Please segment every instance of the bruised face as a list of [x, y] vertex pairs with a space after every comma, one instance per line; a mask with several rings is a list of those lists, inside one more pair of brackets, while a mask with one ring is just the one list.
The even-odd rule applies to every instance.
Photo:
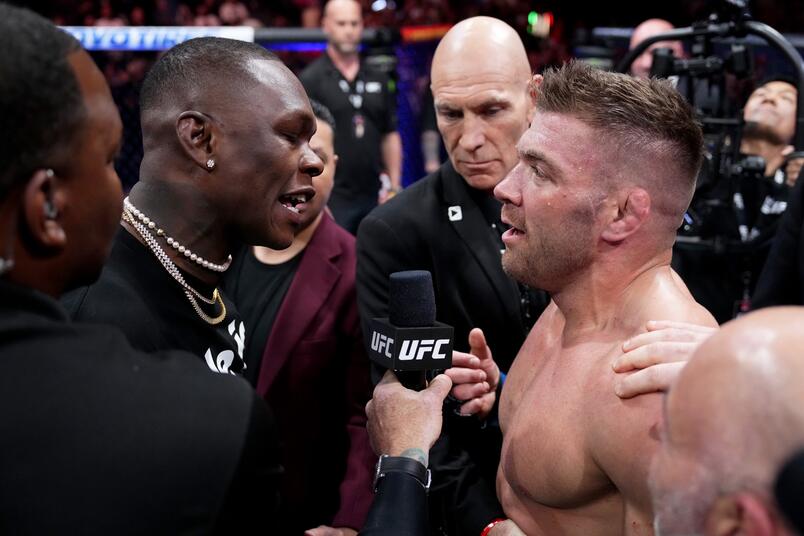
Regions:
[[77, 50], [68, 57], [83, 97], [86, 115], [83, 127], [77, 132], [71, 156], [63, 165], [54, 167], [56, 185], [53, 202], [58, 214], [57, 219], [64, 229], [67, 240], [65, 255], [71, 268], [75, 273], [74, 279], [68, 282], [68, 288], [91, 283], [98, 277], [101, 268], [110, 251], [112, 240], [118, 228], [122, 209], [122, 191], [120, 182], [114, 167], [114, 162], [121, 144], [122, 124], [104, 77], [86, 52]]
[[502, 237], [506, 247], [502, 260], [505, 271], [520, 282], [552, 292], [558, 291], [591, 263], [597, 243], [596, 219], [599, 207], [605, 196], [595, 182], [601, 178], [598, 154], [599, 137], [593, 129], [575, 118], [561, 114], [537, 112], [531, 126], [518, 143], [519, 162], [494, 190], [495, 197], [503, 202], [502, 221], [512, 226]]
[[306, 228], [316, 220], [326, 206], [334, 184], [334, 177], [338, 158], [334, 151], [334, 134], [331, 126], [323, 121], [316, 119], [317, 129], [310, 141], [311, 148], [323, 163], [323, 171], [312, 180], [315, 191], [315, 196], [309, 203], [302, 215], [301, 229]]
[[319, 175], [324, 168], [321, 159], [311, 148], [310, 141], [316, 127], [314, 118], [307, 96], [297, 78], [280, 62], [261, 59], [250, 60], [249, 68], [253, 79], [241, 94], [242, 98], [230, 102], [220, 122], [222, 134], [219, 144], [217, 165], [223, 178], [215, 183], [212, 196], [228, 223], [228, 232], [240, 241], [249, 244], [281, 249], [288, 247], [303, 224], [303, 215], [315, 193], [312, 184], [312, 177]]

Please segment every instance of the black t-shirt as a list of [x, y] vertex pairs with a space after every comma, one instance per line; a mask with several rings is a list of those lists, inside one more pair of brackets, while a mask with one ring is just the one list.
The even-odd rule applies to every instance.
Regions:
[[339, 156], [332, 197], [358, 198], [376, 201], [380, 185], [379, 176], [383, 168], [381, 152], [381, 143], [383, 136], [397, 130], [395, 94], [387, 76], [362, 62], [356, 77], [352, 82], [348, 82], [333, 64], [328, 54], [324, 53], [301, 73], [300, 78], [310, 98], [318, 101], [332, 112], [336, 124], [335, 151]]
[[[197, 356], [214, 372], [238, 374], [244, 371], [245, 327], [233, 303], [221, 292], [226, 311], [224, 319], [216, 325], [209, 324], [197, 314], [181, 287], [165, 269], [150, 250], [122, 227], [116, 235], [110, 256], [98, 281], [91, 286], [78, 289], [65, 295], [61, 300], [75, 321], [115, 325], [123, 331], [134, 348], [148, 352], [176, 349], [185, 350]], [[205, 297], [211, 297], [215, 289], [182, 272], [186, 282]], [[220, 304], [208, 305], [197, 299], [198, 304], [208, 316], [215, 317], [220, 313]]]
[[225, 276], [224, 283], [226, 292], [236, 304], [246, 326], [248, 336], [245, 351], [246, 368], [243, 374], [252, 385], [256, 387], [265, 346], [275, 319], [294, 277], [304, 252], [283, 263], [275, 265], [261, 263], [255, 256], [251, 247], [241, 249]]

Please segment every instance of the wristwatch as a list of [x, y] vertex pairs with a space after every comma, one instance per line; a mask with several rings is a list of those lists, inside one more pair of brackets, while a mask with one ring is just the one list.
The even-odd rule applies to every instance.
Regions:
[[408, 474], [413, 477], [428, 491], [431, 483], [431, 474], [430, 470], [417, 460], [404, 456], [394, 457], [387, 455], [381, 455], [377, 463], [374, 480], [374, 490], [376, 494], [379, 481], [389, 473], [395, 472]]

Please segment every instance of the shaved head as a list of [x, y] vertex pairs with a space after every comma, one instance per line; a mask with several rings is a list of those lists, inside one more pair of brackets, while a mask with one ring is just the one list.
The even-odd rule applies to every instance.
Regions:
[[667, 32], [674, 29], [674, 26], [669, 22], [662, 19], [655, 18], [644, 21], [635, 28], [631, 36], [629, 48], [632, 49], [643, 40], [658, 34]]
[[441, 40], [434, 55], [431, 74], [432, 89], [439, 128], [452, 164], [458, 173], [474, 188], [491, 191], [517, 163], [516, 143], [528, 125], [533, 113], [533, 103], [528, 87], [531, 76], [527, 55], [519, 35], [505, 22], [489, 17], [474, 17], [456, 24]]
[[325, 17], [334, 15], [343, 11], [360, 14], [362, 13], [362, 9], [360, 3], [355, 0], [329, 0], [324, 7], [323, 16]]
[[143, 84], [140, 97], [140, 104], [143, 127], [155, 121], [164, 122], [168, 111], [179, 111], [200, 108], [204, 110], [214, 103], [213, 108], [219, 108], [225, 103], [231, 101], [231, 92], [243, 90], [251, 85], [262, 83], [259, 63], [273, 63], [276, 68], [286, 71], [285, 67], [273, 53], [256, 44], [229, 39], [210, 37], [190, 39], [172, 48], [159, 59], [149, 72]]
[[519, 36], [513, 28], [504, 22], [494, 18], [481, 16], [467, 19], [455, 25], [441, 40], [434, 55], [432, 65], [432, 82], [434, 89], [445, 81], [455, 77], [464, 77], [468, 79], [484, 74], [489, 74], [500, 80], [527, 84], [531, 76], [531, 71], [524, 46]]
[[698, 350], [681, 377], [668, 402], [668, 410], [678, 417], [676, 424], [687, 429], [696, 446], [703, 450], [715, 450], [725, 463], [743, 467], [743, 474], [752, 473], [751, 478], [768, 482], [782, 461], [804, 443], [804, 362], [802, 355], [804, 344], [804, 307], [780, 307], [761, 310], [727, 324]]
[[769, 501], [774, 478], [782, 463], [804, 445], [804, 362], [801, 351], [804, 346], [804, 307], [780, 307], [760, 310], [728, 323], [699, 348], [680, 376], [666, 400], [665, 436], [651, 472], [651, 485], [657, 513], [657, 525], [662, 535], [704, 533], [704, 527], [722, 524], [729, 513], [738, 510], [749, 512], [755, 525], [760, 518], [772, 525], [778, 521]]

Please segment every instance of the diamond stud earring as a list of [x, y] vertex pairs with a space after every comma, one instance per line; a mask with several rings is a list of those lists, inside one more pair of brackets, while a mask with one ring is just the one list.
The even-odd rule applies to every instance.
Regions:
[[216, 164], [214, 160], [210, 158], [210, 159], [207, 160], [206, 165], [206, 166], [208, 170], [212, 170], [214, 169]]

